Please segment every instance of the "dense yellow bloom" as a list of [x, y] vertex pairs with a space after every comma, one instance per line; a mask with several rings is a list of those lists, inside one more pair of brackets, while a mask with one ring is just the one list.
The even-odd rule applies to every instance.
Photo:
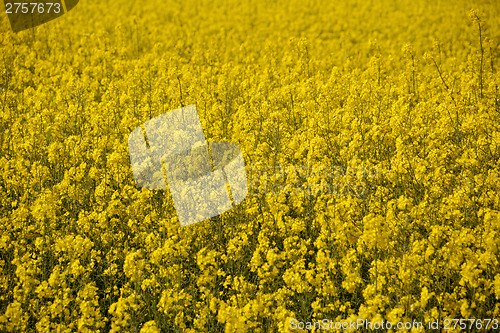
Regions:
[[[13, 332], [288, 332], [292, 320], [307, 322], [323, 320], [430, 321], [439, 318], [500, 318], [500, 275], [500, 76], [499, 72], [500, 8], [492, 1], [478, 1], [471, 10], [469, 1], [327, 1], [205, 0], [132, 2], [118, 1], [83, 2], [65, 15], [29, 31], [12, 34], [5, 13], [0, 15], [0, 331]], [[132, 174], [127, 139], [133, 129], [160, 114], [195, 103], [208, 141], [229, 141], [240, 145], [247, 169], [249, 194], [241, 204], [218, 217], [181, 228], [169, 191], [139, 189]]]

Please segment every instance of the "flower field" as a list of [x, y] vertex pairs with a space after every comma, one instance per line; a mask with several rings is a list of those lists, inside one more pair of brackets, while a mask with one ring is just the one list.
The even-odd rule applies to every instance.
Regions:
[[[264, 332], [321, 331], [320, 327], [293, 326], [291, 322], [350, 321], [392, 322], [395, 328], [380, 331], [427, 332], [430, 320], [481, 319], [466, 330], [487, 332], [485, 319], [497, 320], [500, 331], [500, 5], [496, 1], [434, 0], [354, 0], [344, 1], [288, 0], [82, 1], [67, 14], [35, 28], [13, 34], [5, 11], [0, 12], [0, 332]], [[231, 210], [203, 222], [181, 227], [169, 191], [138, 188], [132, 172], [127, 140], [132, 130], [158, 115], [191, 104], [196, 105], [207, 141], [233, 142], [240, 147], [245, 161], [249, 192], [244, 201]], [[426, 325], [396, 328], [397, 323], [420, 322]], [[462, 331], [453, 321], [448, 332]]]

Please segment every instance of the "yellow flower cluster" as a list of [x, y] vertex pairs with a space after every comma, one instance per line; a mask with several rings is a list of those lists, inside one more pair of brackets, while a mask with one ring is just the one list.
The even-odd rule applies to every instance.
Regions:
[[[132, 1], [83, 1], [66, 15], [33, 29], [12, 34], [6, 15], [0, 12], [0, 332], [290, 332], [290, 322], [363, 320], [401, 322], [426, 322], [440, 318], [500, 318], [500, 21], [500, 7], [493, 1], [478, 1], [472, 11], [468, 1], [403, 0], [399, 1], [240, 0]], [[129, 133], [148, 120], [166, 112], [195, 103], [208, 141], [229, 141], [240, 145], [247, 167], [249, 194], [239, 206], [215, 218], [181, 228], [169, 191], [140, 189], [134, 182], [127, 143]], [[405, 331], [424, 332], [417, 327]]]

